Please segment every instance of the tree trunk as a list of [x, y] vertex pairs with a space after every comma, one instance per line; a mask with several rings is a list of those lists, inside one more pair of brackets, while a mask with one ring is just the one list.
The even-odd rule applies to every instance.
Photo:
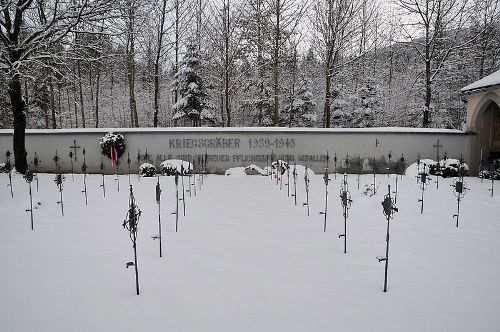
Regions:
[[166, 11], [166, 6], [167, 0], [163, 0], [161, 15], [160, 22], [160, 27], [158, 33], [158, 43], [156, 57], [154, 65], [154, 124], [153, 122], [154, 127], [158, 127], [159, 107], [159, 66], [160, 58], [162, 50], [162, 44], [164, 32], [164, 26]]
[[62, 84], [60, 81], [57, 83], [58, 93], [58, 105], [59, 123], [59, 128], [63, 129], [62, 122], [62, 91], [61, 93], [62, 88]]
[[132, 3], [129, 3], [129, 7], [128, 38], [127, 70], [127, 74], [129, 89], [129, 100], [131, 120], [131, 127], [139, 127], [138, 121], [137, 106], [135, 94], [135, 47], [134, 24], [135, 16], [133, 5]]
[[159, 106], [159, 61], [156, 61], [154, 67], [154, 119], [153, 123], [154, 127], [158, 127]]
[[[427, 21], [425, 24], [425, 60], [424, 58], [425, 64], [425, 103], [423, 113], [423, 120], [422, 124], [423, 128], [427, 128], [429, 124], [429, 111], [431, 100], [431, 51], [430, 28], [430, 23]], [[429, 2], [426, 2], [426, 17], [428, 17], [429, 9]]]
[[133, 61], [134, 62], [133, 56], [130, 53], [128, 56], [128, 73], [127, 73], [129, 89], [129, 103], [130, 107], [131, 125], [133, 127], [138, 127], [138, 121], [137, 108], [135, 94], [135, 73]]
[[86, 128], [85, 114], [84, 109], [83, 90], [82, 84], [81, 65], [79, 58], [77, 61], [77, 67], [79, 95], [80, 109], [82, 120], [82, 128]]
[[220, 93], [220, 111], [222, 122], [222, 124], [223, 128], [226, 122], [225, 120], [224, 103], [224, 94], [222, 90]]
[[112, 73], [110, 76], [110, 89], [111, 107], [111, 113], [114, 115], [114, 81], [114, 76]]
[[483, 37], [484, 40], [482, 41], [481, 50], [480, 62], [479, 75], [478, 79], [479, 79], [483, 78], [484, 74], [485, 59], [486, 57], [487, 42], [485, 37]]
[[324, 127], [326, 128], [330, 128], [331, 114], [330, 104], [331, 102], [331, 79], [332, 77], [330, 73], [326, 74], [325, 94], [324, 115]]
[[297, 61], [297, 44], [294, 44], [293, 54], [293, 58], [292, 63], [293, 63], [292, 70], [292, 77], [291, 98], [290, 107], [289, 120], [289, 127], [292, 127], [293, 121], [294, 104], [296, 85], [296, 81]]
[[[49, 116], [49, 102], [47, 99], [46, 93], [47, 87], [46, 85], [42, 85], [42, 91], [39, 98], [40, 107], [42, 111], [43, 112], [45, 125], [44, 126], [45, 129], [49, 129], [49, 121], [50, 123]], [[48, 73], [46, 69], [44, 67], [43, 72], [44, 76], [46, 76], [50, 78]]]
[[73, 127], [72, 114], [72, 109], [70, 97], [70, 94], [68, 86], [66, 86], [66, 92], [68, 108], [68, 113], [70, 122], [70, 126], [71, 128]]
[[56, 116], [55, 105], [54, 89], [53, 84], [52, 76], [49, 76], [48, 79], [49, 86], [50, 102], [51, 114], [52, 128], [55, 129], [57, 128]]
[[[175, 0], [175, 43], [174, 48], [175, 54], [174, 73], [177, 74], [179, 67], [179, 49], [180, 27], [180, 7], [179, 0]], [[177, 104], [178, 100], [178, 85], [177, 80], [174, 80], [174, 105]], [[177, 126], [177, 120], [174, 120], [174, 126]]]
[[44, 116], [44, 120], [45, 124], [44, 128], [47, 129], [49, 128], [49, 122], [48, 105], [45, 96], [40, 101], [40, 108], [42, 109]]
[[75, 123], [75, 127], [78, 128], [78, 112], [77, 105], [76, 86], [77, 85], [73, 84], [73, 95], [74, 107]]
[[278, 66], [279, 66], [280, 30], [280, 0], [276, 0], [276, 21], [275, 40], [274, 51], [273, 74], [273, 79], [274, 101], [274, 111], [273, 126], [279, 126], [279, 85], [278, 81], [279, 77], [279, 70]]
[[91, 108], [94, 115], [95, 115], [94, 93], [94, 91], [93, 74], [92, 67], [92, 62], [89, 62], [88, 67], [88, 77], [90, 97], [90, 108]]
[[230, 4], [228, 0], [226, 5], [224, 1], [224, 14], [225, 18], [224, 31], [224, 65], [224, 90], [225, 102], [226, 124], [227, 128], [231, 126], [231, 115], [229, 89], [230, 80], [229, 79], [229, 46], [230, 39], [229, 41], [230, 27], [230, 7], [229, 9]]
[[14, 159], [14, 164], [17, 171], [23, 174], [25, 173], [28, 167], [27, 160], [27, 153], [25, 147], [25, 133], [26, 125], [25, 104], [22, 95], [22, 88], [19, 76], [15, 74], [10, 78], [9, 87], [9, 92], [12, 110], [13, 112], [13, 124], [14, 132], [13, 139]]
[[261, 20], [261, 10], [260, 6], [261, 2], [258, 0], [257, 5], [257, 54], [258, 76], [259, 91], [258, 110], [258, 125], [259, 127], [263, 125], [263, 112], [264, 90], [264, 84], [263, 80], [264, 72], [263, 50], [262, 43], [263, 41]]
[[423, 112], [423, 127], [426, 128], [428, 127], [430, 122], [429, 118], [429, 114], [432, 94], [431, 85], [431, 65], [430, 61], [426, 61], [426, 65], [425, 76], [426, 74], [425, 83], [425, 104]]
[[100, 64], [98, 61], [96, 71], [97, 71], [96, 76], [96, 89], [95, 108], [95, 120], [96, 118], [95, 127], [98, 128], [99, 128], [99, 102], [100, 82], [101, 72], [100, 68]]

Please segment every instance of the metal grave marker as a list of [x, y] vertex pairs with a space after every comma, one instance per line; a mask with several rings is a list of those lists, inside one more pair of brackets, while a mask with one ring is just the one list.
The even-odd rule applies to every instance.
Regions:
[[13, 198], [13, 194], [12, 177], [12, 173], [11, 175], [12, 169], [12, 164], [10, 159], [11, 153], [12, 152], [8, 151], [5, 154], [6, 159], [5, 160], [5, 169], [7, 170], [9, 179], [9, 184], [6, 186], [10, 188], [11, 197]]
[[135, 269], [136, 293], [139, 296], [139, 281], [138, 277], [137, 254], [137, 232], [139, 219], [141, 215], [141, 211], [137, 205], [136, 205], [132, 186], [130, 186], [129, 206], [127, 214], [123, 222], [122, 226], [128, 230], [130, 239], [131, 239], [133, 245], [134, 257], [134, 262], [126, 262], [126, 269], [133, 266]]
[[340, 195], [342, 210], [343, 208], [344, 228], [344, 233], [337, 236], [340, 238], [344, 237], [344, 253], [348, 252], [346, 251], [347, 245], [346, 247], [347, 239], [347, 224], [348, 212], [351, 207], [352, 200], [351, 197], [348, 186], [348, 179], [347, 174], [344, 174], [343, 179], [341, 183]]
[[33, 171], [32, 171], [29, 167], [24, 176], [25, 181], [27, 182], [29, 187], [30, 205], [30, 209], [27, 209], [24, 211], [29, 212], [30, 212], [31, 226], [31, 230], [34, 230], [33, 213], [33, 206], [32, 193], [31, 182], [33, 181], [34, 177]]
[[421, 203], [421, 214], [423, 214], [424, 202], [424, 193], [427, 188], [428, 185], [431, 180], [428, 169], [429, 169], [428, 165], [426, 163], [422, 163], [423, 166], [421, 172], [416, 176], [419, 180], [421, 192], [421, 198], [417, 201]]
[[307, 215], [310, 216], [310, 212], [309, 197], [309, 187], [310, 181], [308, 173], [308, 166], [306, 163], [305, 170], [304, 178], [306, 197], [306, 202], [302, 204], [304, 205], [302, 206], [307, 206]]
[[384, 258], [380, 256], [376, 257], [379, 262], [385, 262], [384, 285], [383, 291], [387, 293], [387, 279], [388, 273], [389, 251], [390, 227], [390, 220], [394, 218], [394, 213], [399, 211], [395, 204], [391, 196], [391, 192], [390, 185], [388, 185], [388, 193], [384, 197], [382, 204], [383, 209], [383, 213], [386, 218], [387, 222], [386, 241], [386, 253]]
[[162, 257], [162, 241], [161, 220], [161, 209], [160, 205], [161, 201], [161, 193], [162, 191], [160, 185], [160, 178], [158, 175], [157, 179], [157, 183], [155, 188], [155, 192], [156, 202], [158, 206], [158, 235], [152, 236], [153, 241], [154, 240], [159, 240], [159, 256]]
[[83, 173], [83, 178], [84, 190], [80, 191], [83, 193], [84, 193], [86, 206], [88, 203], [87, 189], [86, 182], [87, 172], [86, 155], [86, 151], [84, 147], [83, 149], [83, 163], [81, 167], [81, 169]]
[[328, 185], [330, 181], [329, 176], [328, 170], [329, 166], [329, 155], [327, 150], [326, 163], [326, 165], [323, 178], [324, 179], [325, 189], [325, 208], [323, 212], [320, 212], [320, 215], [324, 215], [324, 232], [326, 232], [327, 221], [328, 203]]

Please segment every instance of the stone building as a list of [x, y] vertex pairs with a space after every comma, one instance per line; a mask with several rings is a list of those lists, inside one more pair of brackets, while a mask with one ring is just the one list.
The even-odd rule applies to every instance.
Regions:
[[481, 161], [486, 163], [494, 159], [500, 159], [500, 70], [499, 70], [463, 88], [462, 91], [465, 95], [467, 100], [467, 118], [466, 123], [467, 131], [473, 135], [470, 136], [469, 153], [469, 165], [472, 173], [476, 174], [479, 169]]

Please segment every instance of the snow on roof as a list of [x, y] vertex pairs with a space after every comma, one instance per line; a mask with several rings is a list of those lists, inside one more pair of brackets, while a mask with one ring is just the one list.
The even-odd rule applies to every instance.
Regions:
[[462, 92], [466, 92], [479, 89], [492, 87], [498, 85], [500, 85], [500, 70], [497, 71], [461, 89]]

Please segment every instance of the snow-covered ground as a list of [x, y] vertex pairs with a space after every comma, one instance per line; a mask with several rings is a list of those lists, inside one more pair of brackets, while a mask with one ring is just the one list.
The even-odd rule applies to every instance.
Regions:
[[461, 203], [460, 228], [455, 227], [456, 200], [450, 186], [453, 179], [440, 179], [438, 191], [434, 183], [425, 192], [424, 214], [420, 215], [420, 192], [411, 170], [399, 184], [397, 203], [399, 210], [391, 224], [388, 293], [383, 292], [384, 265], [375, 258], [385, 254], [386, 221], [380, 204], [390, 182], [393, 188], [396, 176], [378, 175], [378, 193], [371, 197], [363, 194], [363, 187], [374, 179], [370, 174], [362, 176], [359, 191], [356, 174], [348, 177], [353, 201], [347, 227], [347, 254], [343, 254], [343, 240], [337, 236], [344, 231], [339, 194], [341, 175], [331, 175], [328, 223], [326, 234], [323, 229], [324, 189], [322, 175], [312, 175], [310, 197], [311, 216], [306, 214], [303, 174], [299, 174], [297, 207], [287, 192], [268, 177], [244, 175], [243, 171], [233, 170], [229, 176], [209, 175], [196, 197], [186, 194], [186, 217], [180, 216], [179, 232], [175, 234], [175, 194], [173, 177], [160, 177], [162, 189], [163, 258], [159, 258], [158, 242], [151, 239], [157, 232], [156, 178], [131, 178], [136, 199], [143, 213], [139, 223], [138, 242], [138, 263], [141, 294], [136, 297], [133, 269], [125, 269], [125, 263], [134, 259], [128, 232], [121, 227], [128, 207], [128, 177], [120, 176], [120, 193], [112, 176], [106, 176], [106, 198], [102, 198], [101, 175], [88, 176], [88, 207], [82, 193], [82, 175], [67, 175], [64, 185], [64, 218], [57, 203], [59, 196], [52, 174], [41, 174], [39, 192], [33, 187], [35, 210], [34, 232], [30, 228], [28, 186], [20, 175], [13, 176], [14, 199], [10, 197], [7, 174], [0, 174], [0, 331], [499, 331], [500, 325], [500, 185], [496, 185], [494, 198], [490, 197], [490, 182], [466, 177], [469, 190]]

